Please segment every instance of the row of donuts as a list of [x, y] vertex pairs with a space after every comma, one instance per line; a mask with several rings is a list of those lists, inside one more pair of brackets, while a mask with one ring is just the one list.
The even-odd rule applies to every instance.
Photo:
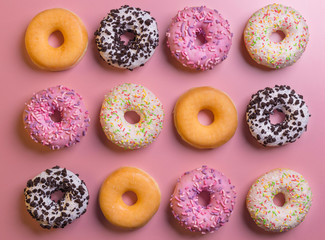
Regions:
[[[200, 7], [187, 7], [183, 10], [179, 11], [172, 21], [166, 33], [167, 45], [172, 55], [184, 66], [192, 69], [203, 70], [211, 69], [222, 61], [226, 59], [231, 47], [233, 34], [230, 30], [230, 26], [227, 20], [222, 17], [218, 11], [202, 6]], [[244, 32], [244, 39], [247, 50], [253, 59], [258, 63], [268, 67], [277, 69], [291, 65], [299, 59], [306, 48], [309, 38], [308, 26], [302, 15], [292, 8], [278, 4], [271, 4], [254, 13], [249, 19]], [[100, 27], [95, 31], [95, 39], [100, 56], [103, 60], [114, 67], [132, 70], [145, 64], [152, 56], [159, 43], [159, 34], [156, 20], [151, 16], [150, 12], [125, 5], [117, 9], [112, 9], [100, 23]], [[52, 71], [60, 71], [70, 68], [79, 62], [87, 50], [88, 40], [87, 30], [79, 17], [68, 10], [59, 8], [46, 10], [36, 15], [29, 24], [25, 36], [25, 45], [32, 62], [40, 68]], [[48, 37], [55, 31], [61, 31], [64, 41], [62, 45], [56, 48], [52, 47], [48, 42]], [[271, 34], [278, 31], [284, 32], [285, 37], [281, 42], [275, 42], [270, 39]], [[135, 36], [127, 42], [122, 40], [121, 36], [128, 32]], [[196, 42], [199, 37], [202, 43]]]
[[[230, 179], [221, 172], [205, 166], [186, 172], [178, 179], [170, 201], [171, 210], [175, 218], [185, 229], [203, 234], [212, 233], [228, 222], [236, 204], [236, 193]], [[259, 177], [251, 187], [246, 198], [246, 206], [251, 216], [257, 225], [267, 231], [280, 232], [289, 230], [297, 226], [303, 221], [311, 206], [312, 193], [309, 185], [302, 175], [290, 169], [274, 169]], [[89, 200], [89, 193], [85, 183], [78, 175], [66, 169], [56, 166], [51, 169], [47, 169], [32, 179], [28, 180], [27, 185], [24, 191], [26, 207], [31, 216], [39, 222], [40, 226], [47, 229], [56, 228], [63, 228], [86, 212]], [[137, 228], [145, 225], [155, 214], [159, 210], [161, 195], [158, 184], [149, 174], [139, 168], [131, 167], [121, 167], [110, 174], [104, 181], [101, 186], [98, 199], [101, 210], [106, 219], [114, 225], [124, 228]], [[123, 199], [123, 194], [132, 191], [136, 196], [136, 201], [132, 204], [126, 203]], [[57, 191], [62, 191], [65, 195], [56, 202], [50, 196]], [[283, 194], [285, 201], [282, 205], [274, 202], [274, 197], [279, 194]], [[204, 192], [208, 194], [207, 206], [199, 201], [200, 194]]]
[[[124, 83], [113, 88], [106, 95], [102, 104], [100, 115], [100, 123], [108, 139], [115, 144], [125, 149], [138, 149], [147, 146], [157, 139], [163, 127], [164, 109], [159, 99], [148, 89], [141, 85], [130, 83]], [[23, 114], [24, 125], [30, 136], [34, 141], [49, 147], [53, 150], [71, 146], [79, 142], [86, 133], [90, 123], [89, 113], [84, 104], [81, 96], [72, 89], [60, 85], [37, 92], [26, 104]], [[189, 90], [179, 97], [174, 108], [174, 121], [175, 127], [184, 141], [196, 148], [215, 148], [229, 141], [236, 132], [237, 124], [237, 110], [230, 97], [222, 91], [209, 87], [197, 87]], [[272, 88], [266, 88], [253, 95], [247, 107], [246, 118], [249, 129], [253, 137], [264, 146], [279, 146], [296, 141], [307, 129], [307, 125], [310, 114], [302, 96], [286, 85], [276, 86]], [[198, 115], [201, 110], [210, 110], [214, 116], [213, 121], [210, 125], [204, 125], [199, 122]], [[285, 118], [281, 123], [271, 124], [270, 117], [276, 109], [284, 113]], [[140, 119], [137, 123], [129, 123], [124, 116], [131, 111], [137, 113]]]

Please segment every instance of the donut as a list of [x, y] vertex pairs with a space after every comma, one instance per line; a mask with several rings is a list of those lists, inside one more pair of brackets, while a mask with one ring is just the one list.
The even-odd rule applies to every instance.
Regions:
[[[43, 11], [36, 15], [29, 24], [25, 36], [25, 44], [27, 52], [30, 58], [35, 65], [42, 69], [53, 71], [60, 71], [65, 70], [74, 66], [79, 62], [86, 52], [88, 43], [88, 36], [87, 31], [81, 19], [74, 13], [66, 9], [58, 8], [54, 8]], [[64, 40], [63, 44], [56, 48], [51, 46], [48, 41], [50, 35], [57, 31], [62, 33]]]
[[[182, 95], [179, 98], [174, 108], [174, 123], [177, 131], [183, 140], [194, 147], [203, 149], [206, 148], [215, 148], [220, 146], [230, 140], [235, 133], [237, 126], [237, 113], [236, 108], [230, 97], [223, 92], [214, 88], [205, 86], [203, 87], [192, 88]], [[203, 110], [208, 110], [212, 112], [214, 117], [213, 122], [207, 126], [200, 123], [198, 119], [198, 113]]]
[[59, 86], [53, 87], [37, 92], [26, 104], [23, 116], [24, 125], [30, 136], [34, 141], [49, 147], [53, 150], [71, 146], [79, 142], [83, 136], [85, 136], [90, 122], [89, 115], [80, 95], [73, 90], [60, 85]]
[[[170, 50], [172, 55], [184, 66], [191, 69], [204, 70], [212, 69], [219, 63], [226, 59], [232, 44], [232, 40], [233, 34], [230, 30], [230, 26], [227, 20], [222, 17], [217, 10], [213, 10], [203, 6], [199, 7], [186, 7], [184, 10], [178, 11], [177, 15], [173, 18], [166, 34], [167, 40], [167, 45]], [[198, 37], [202, 39], [202, 44], [196, 43]]]
[[[282, 85], [276, 85], [272, 88], [268, 87], [253, 94], [246, 111], [246, 120], [252, 135], [258, 142], [264, 146], [270, 147], [279, 146], [294, 142], [307, 130], [307, 126], [310, 115], [306, 104], [302, 95], [297, 94], [290, 86]], [[283, 122], [275, 124], [270, 123], [270, 116], [274, 110], [278, 110], [286, 115]]]
[[[227, 178], [223, 173], [203, 165], [201, 168], [186, 172], [178, 179], [175, 189], [170, 200], [170, 206], [174, 216], [180, 224], [180, 225], [189, 230], [195, 232], [201, 232], [202, 234], [211, 233], [217, 230], [227, 222], [228, 222], [234, 208], [236, 198], [236, 194], [229, 178]], [[208, 192], [209, 194], [210, 200], [207, 206], [203, 206], [199, 203], [198, 198], [199, 194], [203, 192]]]
[[[152, 218], [159, 208], [161, 195], [159, 187], [155, 180], [147, 173], [139, 168], [131, 167], [122, 167], [113, 172], [106, 178], [101, 187], [99, 195], [99, 202], [101, 210], [107, 220], [114, 225], [123, 228], [137, 228], [144, 225]], [[122, 198], [123, 194], [130, 191], [137, 195], [137, 202], [130, 206], [125, 203]]]
[[[100, 22], [100, 26], [95, 33], [95, 39], [99, 53], [102, 59], [110, 65], [119, 68], [131, 70], [144, 65], [152, 56], [159, 43], [159, 35], [156, 21], [150, 14], [150, 12], [141, 10], [140, 8], [136, 8], [125, 5], [120, 8], [111, 10], [105, 18]], [[127, 32], [134, 34], [134, 38], [127, 43], [121, 40], [121, 35]]]
[[[294, 63], [299, 59], [305, 50], [309, 39], [309, 33], [307, 23], [301, 14], [294, 9], [280, 4], [270, 4], [254, 13], [249, 19], [244, 31], [244, 41], [247, 49], [250, 55], [257, 63], [273, 69], [277, 69], [292, 65]], [[279, 42], [275, 42], [270, 39], [271, 34], [280, 30], [285, 36], [283, 40]]]
[[[26, 208], [29, 213], [40, 225], [41, 227], [46, 229], [57, 228], [63, 228], [68, 224], [72, 223], [76, 219], [86, 212], [89, 200], [89, 196], [87, 188], [83, 180], [79, 179], [78, 174], [75, 174], [65, 168], [60, 168], [58, 165], [50, 169], [47, 169], [32, 179], [28, 180], [26, 188], [24, 190]], [[60, 201], [56, 202], [51, 199], [51, 194], [57, 191], [61, 191], [65, 194]]]
[[[303, 221], [311, 206], [312, 202], [312, 194], [311, 189], [308, 183], [301, 174], [289, 169], [275, 169], [270, 171], [259, 178], [256, 181], [251, 187], [247, 195], [246, 202], [247, 208], [254, 221], [258, 226], [267, 231], [277, 232], [281, 232], [289, 230], [299, 225]], [[280, 193], [284, 195], [285, 199], [285, 202], [283, 206], [277, 206], [273, 201], [274, 196]]]
[[[148, 146], [150, 144], [159, 136], [163, 126], [164, 112], [162, 104], [156, 96], [148, 89], [140, 85], [131, 83], [125, 83], [115, 87], [109, 91], [103, 102], [100, 114], [100, 120], [102, 128], [109, 140], [120, 147], [127, 149], [137, 149]], [[130, 111], [134, 111], [140, 116], [140, 120], [138, 123], [132, 124], [126, 121], [124, 114]]]

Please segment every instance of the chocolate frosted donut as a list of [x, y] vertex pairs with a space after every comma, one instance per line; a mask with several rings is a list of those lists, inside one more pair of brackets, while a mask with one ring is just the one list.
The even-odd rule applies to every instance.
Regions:
[[[39, 222], [41, 227], [48, 229], [55, 228], [63, 228], [86, 212], [88, 204], [89, 196], [87, 188], [83, 180], [79, 179], [77, 175], [66, 169], [57, 166], [46, 170], [27, 182], [27, 186], [24, 190], [25, 202], [27, 209], [31, 216]], [[64, 197], [60, 201], [56, 202], [51, 199], [51, 194], [57, 191], [61, 191], [64, 193]]]
[[[159, 43], [159, 37], [156, 20], [150, 16], [150, 12], [141, 10], [140, 8], [136, 8], [125, 5], [118, 9], [114, 9], [101, 21], [99, 29], [95, 33], [95, 40], [101, 57], [109, 64], [115, 67], [132, 70], [137, 67], [142, 66], [150, 59]], [[133, 33], [135, 37], [125, 44], [120, 37], [127, 32]]]
[[[277, 85], [273, 88], [267, 88], [260, 90], [252, 96], [251, 100], [247, 107], [246, 118], [251, 134], [256, 138], [258, 142], [265, 146], [279, 146], [294, 142], [301, 136], [303, 132], [307, 130], [307, 124], [310, 116], [307, 105], [304, 101], [302, 96], [298, 94], [288, 86], [284, 85], [279, 86]], [[283, 122], [275, 124], [270, 123], [270, 116], [274, 110], [279, 110], [285, 114], [285, 118]]]

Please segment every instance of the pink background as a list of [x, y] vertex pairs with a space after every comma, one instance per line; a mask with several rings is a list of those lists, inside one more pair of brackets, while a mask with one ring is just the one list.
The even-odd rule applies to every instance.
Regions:
[[[0, 227], [2, 239], [139, 239], [147, 238], [160, 239], [320, 239], [325, 237], [323, 201], [325, 197], [323, 172], [325, 168], [323, 138], [325, 131], [323, 126], [324, 110], [323, 92], [325, 87], [324, 76], [325, 72], [324, 63], [325, 29], [322, 22], [325, 14], [325, 7], [321, 0], [277, 1], [291, 6], [300, 11], [307, 21], [310, 29], [310, 40], [306, 50], [301, 59], [293, 66], [280, 70], [272, 71], [256, 66], [249, 57], [243, 43], [242, 35], [246, 22], [253, 12], [274, 1], [262, 0], [243, 1], [239, 0], [224, 1], [216, 0], [204, 1], [174, 0], [154, 1], [150, 0], [128, 1], [99, 0], [95, 1], [77, 0], [60, 0], [52, 1], [32, 0], [26, 1], [12, 0], [1, 2], [1, 56], [0, 70], [2, 86], [0, 90], [1, 104], [1, 159], [2, 165], [0, 169], [1, 185], [1, 208]], [[177, 178], [184, 172], [199, 167], [202, 163], [225, 173], [232, 181], [238, 193], [238, 200], [229, 222], [216, 233], [204, 236], [184, 232], [175, 222], [171, 216], [168, 202]], [[173, 16], [186, 6], [195, 6], [204, 4], [220, 11], [229, 21], [234, 34], [233, 43], [228, 59], [211, 71], [199, 72], [184, 70], [169, 57], [165, 44], [164, 34]], [[104, 94], [114, 86], [124, 82], [130, 82], [142, 84], [154, 92], [164, 104], [166, 116], [163, 130], [157, 141], [147, 148], [135, 151], [124, 151], [109, 143], [102, 131], [99, 122], [99, 113]], [[22, 127], [22, 115], [25, 103], [35, 91], [61, 84], [74, 89], [84, 97], [84, 101], [90, 112], [91, 124], [87, 136], [78, 144], [71, 148], [58, 151], [50, 151], [32, 142]], [[296, 228], [286, 233], [276, 234], [264, 232], [252, 222], [245, 207], [245, 196], [250, 186], [256, 178], [265, 172], [278, 167], [290, 168], [304, 175], [309, 182], [313, 192], [313, 205], [304, 222]], [[151, 59], [145, 66], [132, 72], [118, 70], [105, 66], [98, 56], [93, 35], [101, 20], [109, 10], [128, 3], [149, 11], [157, 19], [160, 35], [160, 45]], [[239, 125], [235, 136], [224, 146], [211, 150], [196, 150], [180, 140], [173, 126], [172, 113], [175, 102], [180, 95], [190, 88], [205, 85], [212, 86], [228, 93], [232, 98], [238, 110]], [[86, 26], [89, 36], [89, 47], [84, 57], [77, 66], [70, 70], [59, 72], [49, 72], [40, 70], [31, 64], [24, 47], [24, 34], [30, 20], [39, 12], [54, 7], [66, 8], [78, 14]], [[258, 145], [250, 135], [244, 118], [245, 110], [251, 95], [258, 90], [276, 84], [287, 84], [303, 95], [312, 115], [308, 126], [308, 130], [296, 143], [273, 149], [267, 149]], [[42, 171], [55, 165], [59, 165], [79, 174], [86, 183], [90, 193], [90, 201], [87, 213], [64, 229], [47, 231], [42, 229], [28, 214], [24, 205], [23, 190], [27, 181]], [[159, 210], [149, 223], [142, 228], [132, 231], [126, 231], [115, 228], [104, 219], [99, 209], [97, 196], [101, 184], [108, 174], [122, 166], [133, 166], [141, 168], [153, 176], [160, 186], [162, 197]]]

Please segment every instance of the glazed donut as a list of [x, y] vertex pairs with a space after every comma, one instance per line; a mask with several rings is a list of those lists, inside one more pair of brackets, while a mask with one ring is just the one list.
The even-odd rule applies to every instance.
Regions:
[[[126, 5], [118, 9], [114, 9], [101, 21], [99, 29], [95, 33], [95, 39], [101, 58], [110, 65], [118, 68], [122, 68], [132, 70], [135, 68], [142, 66], [150, 59], [159, 43], [159, 37], [156, 20], [152, 17], [148, 11], [144, 11], [139, 8], [130, 7]], [[126, 32], [134, 33], [135, 37], [125, 44], [120, 37]]]
[[[228, 178], [222, 173], [206, 166], [202, 166], [202, 167], [183, 174], [178, 180], [174, 192], [171, 197], [170, 202], [171, 209], [174, 216], [182, 226], [191, 231], [200, 232], [203, 234], [207, 233], [211, 233], [223, 226], [227, 222], [228, 222], [235, 205], [236, 194], [233, 186]], [[210, 200], [207, 206], [200, 205], [198, 201], [198, 195], [204, 191], [209, 192]]]
[[[43, 69], [53, 71], [58, 71], [65, 70], [72, 67], [78, 63], [86, 52], [88, 43], [88, 36], [87, 31], [81, 19], [74, 13], [68, 10], [60, 8], [55, 8], [43, 11], [35, 16], [30, 23], [25, 34], [25, 44], [28, 55], [34, 64]], [[61, 32], [64, 38], [64, 41], [62, 45], [56, 48], [51, 46], [48, 41], [50, 35], [57, 31]]]
[[[53, 228], [64, 228], [66, 225], [71, 223], [85, 213], [88, 205], [89, 197], [88, 190], [83, 180], [79, 179], [78, 174], [75, 174], [65, 168], [61, 168], [58, 166], [46, 170], [27, 182], [27, 186], [24, 190], [25, 202], [27, 210], [33, 218], [37, 220], [42, 228], [50, 229]], [[64, 193], [64, 197], [57, 202], [51, 200], [51, 194], [57, 191], [61, 191]]]
[[[176, 129], [183, 140], [196, 148], [214, 148], [222, 145], [231, 139], [235, 133], [237, 126], [237, 112], [233, 102], [224, 92], [210, 87], [198, 87], [191, 89], [185, 93], [178, 99], [174, 109], [174, 122]], [[214, 116], [213, 122], [207, 126], [201, 124], [198, 119], [198, 113], [203, 110], [208, 110], [212, 112]]]
[[[311, 206], [312, 202], [312, 193], [309, 185], [302, 175], [290, 169], [275, 169], [260, 177], [251, 187], [247, 195], [246, 202], [249, 213], [257, 225], [267, 231], [280, 232], [286, 231], [295, 227], [303, 221]], [[275, 195], [280, 193], [283, 194], [285, 198], [285, 202], [283, 206], [278, 206], [272, 202]]]
[[49, 147], [53, 150], [71, 146], [79, 142], [82, 136], [85, 136], [90, 122], [89, 115], [80, 95], [73, 90], [60, 85], [59, 86], [53, 87], [37, 92], [26, 105], [23, 115], [23, 119], [25, 127], [34, 141]]
[[[148, 89], [140, 85], [129, 83], [125, 83], [115, 87], [106, 95], [102, 105], [100, 116], [100, 121], [104, 132], [109, 140], [121, 147], [127, 149], [137, 149], [148, 146], [150, 144], [159, 136], [163, 126], [164, 112], [162, 104], [156, 96]], [[125, 120], [124, 114], [129, 111], [135, 111], [140, 117], [140, 121], [134, 125]]]
[[[298, 94], [288, 86], [284, 85], [277, 85], [273, 88], [268, 87], [259, 91], [253, 95], [247, 107], [246, 114], [246, 120], [250, 131], [253, 137], [261, 144], [268, 147], [279, 146], [294, 142], [301, 136], [303, 132], [307, 130], [307, 126], [310, 114], [309, 113], [308, 108], [302, 96]], [[285, 114], [285, 119], [282, 123], [272, 124], [270, 121], [270, 115], [277, 109]]]
[[[101, 187], [99, 197], [99, 202], [101, 210], [108, 221], [117, 226], [125, 228], [137, 228], [146, 224], [158, 210], [161, 196], [159, 187], [155, 180], [147, 173], [140, 169], [132, 167], [122, 167], [114, 172], [106, 178]], [[136, 203], [130, 206], [123, 202], [122, 195], [129, 191], [134, 192], [137, 197]]]
[[[278, 4], [271, 4], [254, 13], [249, 20], [244, 31], [244, 41], [247, 49], [251, 57], [258, 63], [268, 67], [277, 69], [292, 65], [294, 63], [299, 59], [305, 50], [309, 39], [309, 33], [307, 24], [302, 15], [292, 8]], [[286, 37], [281, 42], [275, 42], [270, 39], [271, 34], [277, 31], [282, 31]]]
[[[186, 8], [178, 13], [172, 20], [172, 22], [166, 34], [167, 38], [167, 44], [173, 56], [184, 66], [192, 69], [205, 70], [211, 69], [221, 62], [226, 59], [232, 43], [232, 39], [233, 35], [230, 31], [230, 26], [227, 20], [226, 20], [219, 14], [217, 10], [213, 10], [203, 6], [199, 7], [194, 7]], [[204, 39], [204, 43], [200, 45], [195, 42], [198, 36]]]

